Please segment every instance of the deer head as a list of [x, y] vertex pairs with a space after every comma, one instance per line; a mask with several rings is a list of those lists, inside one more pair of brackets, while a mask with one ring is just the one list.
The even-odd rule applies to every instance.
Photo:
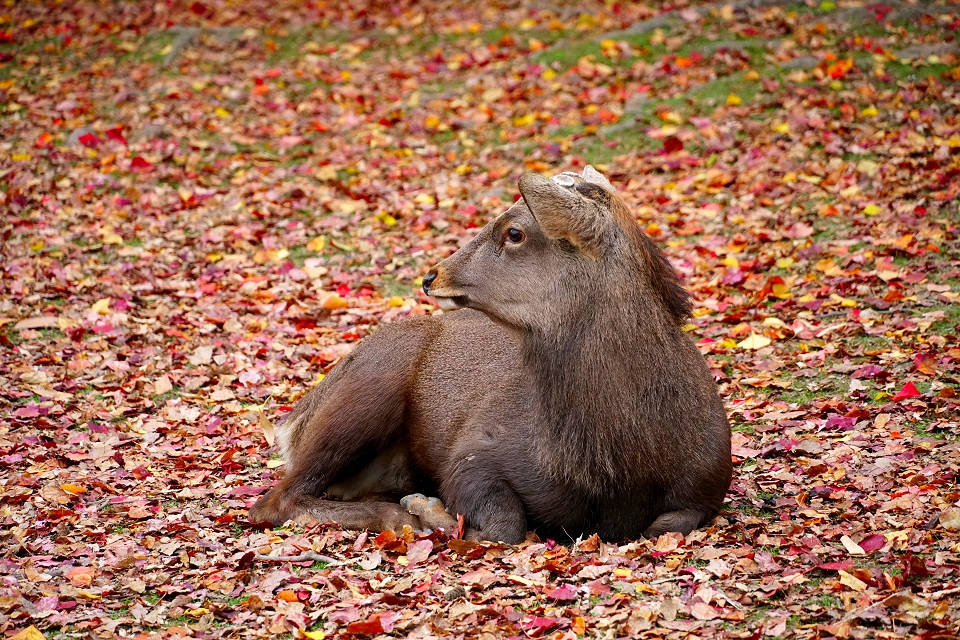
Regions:
[[493, 319], [516, 329], [551, 329], [598, 301], [598, 297], [638, 295], [637, 285], [663, 269], [686, 305], [686, 297], [675, 273], [657, 247], [642, 233], [607, 179], [588, 165], [581, 174], [566, 172], [550, 179], [538, 174], [524, 174], [518, 183], [522, 198], [484, 228], [472, 241], [435, 267], [423, 278], [424, 291], [435, 298], [442, 309], [472, 308], [484, 312]]

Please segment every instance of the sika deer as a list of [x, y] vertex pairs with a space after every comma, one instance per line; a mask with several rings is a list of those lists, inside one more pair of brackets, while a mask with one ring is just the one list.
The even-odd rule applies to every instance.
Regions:
[[[527, 173], [518, 182], [522, 198], [484, 228], [471, 242], [439, 264], [423, 279], [423, 288], [451, 313], [401, 321], [378, 330], [337, 366], [323, 382], [296, 405], [278, 433], [288, 472], [250, 511], [251, 520], [278, 523], [297, 518], [335, 522], [346, 528], [455, 527], [451, 514], [463, 513], [470, 537], [517, 543], [531, 527], [543, 535], [558, 536], [596, 533], [608, 540], [690, 531], [709, 522], [721, 505], [731, 479], [730, 432], [723, 406], [702, 355], [681, 328], [690, 310], [689, 296], [662, 251], [644, 234], [607, 180], [589, 165], [581, 175], [565, 173], [551, 179]], [[442, 502], [413, 494], [398, 504], [395, 498], [416, 492], [439, 496]]]

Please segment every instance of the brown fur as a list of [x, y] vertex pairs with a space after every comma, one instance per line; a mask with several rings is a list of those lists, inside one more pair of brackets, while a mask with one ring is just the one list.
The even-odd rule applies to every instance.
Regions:
[[[731, 477], [730, 431], [715, 385], [700, 353], [681, 327], [690, 310], [689, 297], [663, 253], [640, 229], [610, 185], [591, 168], [580, 177], [551, 180], [529, 173], [520, 180], [521, 200], [484, 228], [474, 240], [439, 265], [425, 279], [424, 287], [444, 306], [465, 308], [453, 313], [398, 322], [373, 334], [295, 407], [278, 435], [287, 460], [287, 475], [251, 509], [251, 519], [279, 523], [296, 517], [332, 521], [348, 527], [377, 529], [411, 524], [395, 502], [339, 502], [322, 497], [391, 498], [418, 491], [440, 496], [450, 513], [462, 513], [474, 537], [518, 543], [530, 527], [545, 535], [598, 534], [611, 540], [693, 529], [709, 521], [721, 505]], [[422, 527], [453, 526], [436, 504], [406, 500]], [[522, 242], [510, 243], [510, 228], [524, 233]]]

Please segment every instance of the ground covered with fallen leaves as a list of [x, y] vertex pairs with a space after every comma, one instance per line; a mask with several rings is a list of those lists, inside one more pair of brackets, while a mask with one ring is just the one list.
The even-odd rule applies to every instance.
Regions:
[[[960, 624], [960, 443], [958, 439], [960, 119], [960, 6], [954, 2], [754, 2], [673, 5], [519, 0], [508, 2], [23, 2], [0, 7], [0, 632], [21, 638], [184, 637], [655, 637], [953, 637]], [[576, 170], [587, 162], [607, 172], [649, 234], [665, 248], [696, 299], [690, 330], [714, 372], [734, 426], [735, 477], [723, 513], [704, 530], [647, 541], [538, 540], [514, 547], [403, 533], [378, 535], [325, 526], [256, 530], [247, 525], [246, 510], [283, 469], [263, 432], [378, 324], [438, 311], [420, 291], [418, 278], [512, 202], [521, 172]]]

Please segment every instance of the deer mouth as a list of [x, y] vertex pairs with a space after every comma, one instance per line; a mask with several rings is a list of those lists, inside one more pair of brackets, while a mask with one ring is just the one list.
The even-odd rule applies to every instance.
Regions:
[[453, 310], [467, 307], [468, 301], [467, 296], [463, 295], [453, 296], [448, 297], [435, 295], [433, 296], [439, 307], [443, 310]]

